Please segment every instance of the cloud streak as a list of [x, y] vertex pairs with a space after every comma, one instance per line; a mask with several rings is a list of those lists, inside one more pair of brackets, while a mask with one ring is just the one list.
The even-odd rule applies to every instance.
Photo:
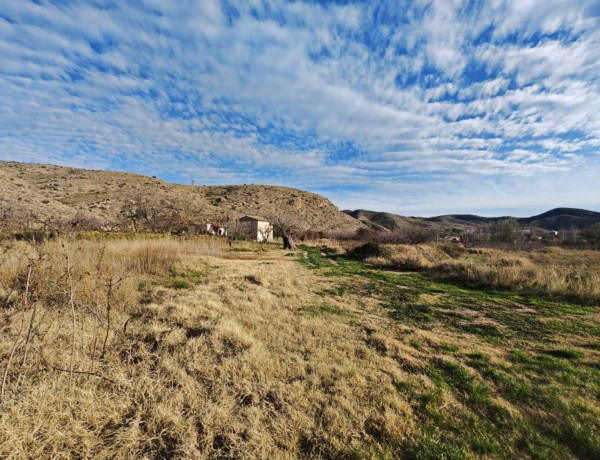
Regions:
[[[44, 162], [135, 171], [185, 183], [192, 178], [199, 183], [276, 183], [306, 188], [329, 195], [342, 207], [361, 207], [417, 214], [485, 210], [484, 196], [490, 209], [541, 210], [559, 204], [600, 208], [600, 187], [590, 179], [583, 191], [576, 174], [600, 173], [600, 44], [599, 9], [595, 2], [546, 2], [543, 8], [526, 1], [485, 2], [433, 1], [320, 4], [315, 2], [223, 1], [181, 2], [37, 2], [6, 0], [0, 11], [0, 159]], [[547, 183], [560, 184], [568, 203], [548, 190]], [[510, 194], [518, 189], [523, 196], [517, 201]]]

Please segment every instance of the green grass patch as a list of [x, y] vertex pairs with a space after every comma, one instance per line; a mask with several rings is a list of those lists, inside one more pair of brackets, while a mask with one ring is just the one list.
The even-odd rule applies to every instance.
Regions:
[[163, 284], [163, 286], [174, 289], [179, 290], [183, 289], [187, 289], [190, 287], [190, 283], [183, 279], [177, 278], [167, 279]]
[[317, 317], [325, 315], [342, 316], [352, 316], [352, 313], [348, 311], [329, 304], [322, 304], [320, 305], [314, 305], [308, 306], [302, 309], [302, 311], [312, 317]]
[[414, 348], [418, 350], [422, 349], [423, 347], [423, 343], [419, 340], [415, 339], [411, 339], [409, 342], [410, 345]]
[[527, 354], [521, 350], [517, 349], [514, 349], [509, 352], [509, 360], [515, 363], [532, 363], [533, 359]]
[[169, 269], [169, 276], [172, 278], [182, 278], [194, 282], [199, 282], [204, 279], [206, 275], [203, 271], [194, 269], [178, 269], [173, 267]]
[[455, 343], [442, 342], [437, 346], [439, 349], [453, 353], [457, 352], [459, 349], [458, 345], [454, 344]]
[[395, 301], [382, 304], [383, 307], [392, 310], [391, 315], [393, 318], [399, 321], [411, 323], [426, 323], [431, 321], [433, 317], [433, 308], [428, 305], [423, 305], [408, 303], [401, 301]]
[[322, 252], [321, 248], [308, 246], [304, 245], [300, 245], [299, 248], [307, 254], [306, 259], [303, 253], [299, 254], [300, 260], [303, 264], [310, 266], [314, 268], [321, 268], [332, 267], [332, 264], [328, 260], [326, 256], [322, 256], [321, 253]]
[[179, 269], [172, 267], [169, 270], [169, 277], [161, 283], [164, 286], [170, 288], [179, 290], [183, 289], [187, 289], [196, 284], [198, 284], [204, 281], [206, 276], [204, 272], [196, 269]]
[[[420, 436], [402, 450], [402, 458], [534, 458], [543, 459], [600, 458], [600, 418], [599, 414], [600, 388], [600, 325], [595, 307], [531, 292], [493, 289], [485, 286], [471, 286], [433, 277], [425, 273], [397, 274], [353, 260], [313, 248], [301, 262], [323, 271], [323, 276], [337, 276], [335, 283], [320, 293], [325, 304], [328, 296], [376, 299], [394, 320], [414, 328], [426, 329], [454, 339], [428, 348], [414, 336], [407, 342], [424, 356], [430, 353], [427, 367], [407, 367], [408, 378], [391, 383], [409, 402], [419, 422]], [[480, 343], [487, 350], [461, 354], [463, 337], [471, 350]], [[315, 316], [326, 315], [328, 307], [318, 306], [313, 309]], [[418, 384], [424, 373], [433, 383], [425, 387]], [[510, 413], [501, 403], [501, 399], [511, 404]], [[327, 259], [335, 260], [338, 265], [331, 265]]]
[[581, 352], [572, 349], [566, 348], [557, 348], [559, 349], [554, 349], [543, 351], [547, 354], [557, 358], [561, 358], [571, 360], [579, 359], [583, 356]]

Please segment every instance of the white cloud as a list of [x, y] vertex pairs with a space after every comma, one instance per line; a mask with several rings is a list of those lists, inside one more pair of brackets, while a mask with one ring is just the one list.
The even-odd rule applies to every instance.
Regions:
[[[401, 186], [404, 196], [426, 209], [452, 202], [439, 197], [437, 190], [453, 182], [459, 190], [467, 190], [466, 184], [503, 183], [501, 178], [570, 177], [577, 168], [597, 169], [600, 132], [600, 29], [597, 18], [587, 16], [592, 2], [569, 3], [553, 1], [541, 8], [534, 2], [492, 2], [472, 7], [461, 1], [328, 5], [300, 2], [232, 2], [237, 14], [231, 14], [216, 0], [195, 5], [146, 0], [146, 10], [125, 2], [103, 10], [87, 4], [39, 5], [24, 1], [6, 0], [0, 20], [0, 86], [0, 158], [132, 168], [188, 179], [193, 171], [201, 182], [274, 180], [313, 189], [348, 190], [361, 185], [373, 204]], [[474, 39], [489, 29], [489, 39], [477, 44]]]

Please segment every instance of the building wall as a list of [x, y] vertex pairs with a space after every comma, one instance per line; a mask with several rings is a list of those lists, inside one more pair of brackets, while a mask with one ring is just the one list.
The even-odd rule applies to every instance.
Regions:
[[256, 230], [256, 238], [258, 241], [262, 241], [264, 233], [260, 233], [268, 231], [269, 233], [267, 239], [267, 241], [272, 241], [273, 239], [273, 229], [272, 225], [268, 222], [256, 222], [257, 225]]
[[266, 230], [270, 230], [268, 235], [267, 241], [273, 241], [273, 229], [272, 225], [268, 222], [251, 220], [241, 220], [240, 223], [242, 227], [245, 234], [250, 238], [256, 241], [262, 241], [262, 236], [261, 232]]
[[255, 221], [240, 221], [240, 225], [242, 229], [245, 236], [249, 238], [254, 238], [256, 234], [256, 229], [252, 227], [255, 227]]

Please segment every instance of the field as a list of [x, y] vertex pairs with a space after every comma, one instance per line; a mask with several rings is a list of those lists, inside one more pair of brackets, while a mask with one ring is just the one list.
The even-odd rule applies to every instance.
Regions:
[[415, 458], [600, 458], [600, 312], [598, 304], [598, 253], [587, 251], [548, 250], [534, 253], [506, 253], [433, 246], [389, 247], [387, 255], [359, 260], [349, 259], [337, 242], [327, 242], [288, 253], [272, 245], [237, 242], [231, 250], [218, 238], [176, 239], [98, 239], [90, 237], [37, 244], [8, 240], [0, 243], [1, 380], [0, 458]]

